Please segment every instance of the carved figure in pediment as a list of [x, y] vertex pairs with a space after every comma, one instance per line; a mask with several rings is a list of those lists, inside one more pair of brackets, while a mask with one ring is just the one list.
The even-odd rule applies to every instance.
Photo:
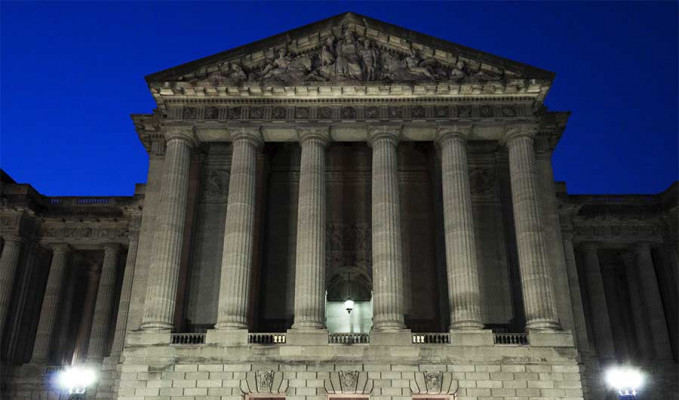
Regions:
[[362, 68], [358, 53], [359, 53], [359, 42], [356, 40], [352, 31], [347, 30], [344, 34], [344, 37], [338, 41], [336, 49], [337, 55], [335, 63], [335, 71], [337, 77], [360, 80], [362, 77]]
[[210, 70], [202, 67], [196, 75], [196, 79], [192, 83], [199, 84], [204, 84], [206, 83], [216, 85], [226, 83], [234, 84], [235, 83], [242, 83], [248, 79], [248, 75], [239, 63], [226, 61], [221, 63], [220, 63], [214, 71], [208, 72]]
[[467, 65], [464, 61], [458, 60], [452, 68], [449, 74], [449, 79], [452, 81], [459, 81], [466, 77], [468, 75], [467, 70]]
[[404, 61], [409, 73], [413, 75], [414, 77], [434, 79], [434, 76], [430, 70], [430, 68], [415, 50], [411, 49], [410, 54], [405, 57]]
[[363, 76], [366, 80], [371, 81], [376, 80], [377, 65], [377, 61], [379, 56], [379, 52], [372, 46], [372, 42], [366, 39], [365, 41], [364, 48], [360, 50], [360, 54], [361, 60], [363, 64]]
[[479, 81], [489, 82], [490, 81], [497, 81], [501, 79], [502, 77], [502, 73], [501, 71], [497, 71], [484, 69], [482, 67], [475, 75], [474, 73], [474, 78]]
[[271, 79], [283, 74], [287, 72], [292, 62], [291, 58], [287, 54], [286, 49], [279, 49], [278, 57], [265, 66], [262, 72], [262, 77], [265, 79]]
[[321, 63], [321, 66], [328, 66], [333, 65], [336, 59], [334, 49], [334, 39], [335, 38], [331, 37], [326, 40], [326, 42], [321, 51], [320, 59]]

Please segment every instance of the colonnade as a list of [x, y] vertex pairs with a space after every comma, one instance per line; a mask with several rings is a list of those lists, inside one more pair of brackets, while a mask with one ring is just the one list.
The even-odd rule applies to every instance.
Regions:
[[[472, 128], [469, 124], [437, 127], [436, 141], [440, 149], [444, 200], [444, 219], [451, 330], [478, 330], [483, 328], [473, 216], [467, 164], [466, 143]], [[401, 128], [393, 126], [370, 127], [367, 140], [372, 149], [372, 200], [373, 330], [387, 332], [405, 330], [401, 280], [403, 275], [397, 161], [397, 146], [401, 136]], [[230, 129], [233, 146], [224, 239], [216, 331], [247, 330], [247, 314], [251, 275], [253, 267], [256, 161], [263, 140], [259, 127]], [[549, 270], [542, 212], [540, 208], [536, 175], [534, 140], [537, 130], [536, 124], [512, 125], [505, 135], [505, 143], [508, 148], [517, 245], [528, 328], [544, 330], [560, 329], [553, 287]], [[330, 141], [329, 128], [299, 128], [298, 137], [301, 145], [294, 316], [293, 330], [314, 331], [325, 329], [324, 293], [325, 289], [325, 148]], [[146, 290], [141, 330], [169, 330], [172, 326], [188, 190], [190, 150], [194, 142], [192, 127], [171, 127], [166, 133], [167, 147], [157, 234], [153, 246], [150, 273], [153, 277]]]
[[[630, 245], [626, 250], [621, 252], [620, 257], [624, 267], [625, 281], [628, 287], [629, 299], [631, 308], [623, 318], [631, 320], [636, 349], [640, 361], [666, 361], [672, 359], [672, 353], [665, 315], [652, 256], [651, 243], [640, 242]], [[597, 354], [600, 360], [605, 363], [615, 362], [617, 357], [615, 348], [614, 331], [624, 329], [616, 324], [609, 312], [611, 308], [604, 287], [604, 279], [599, 254], [605, 245], [593, 242], [584, 242], [579, 245], [583, 258], [583, 267], [588, 294], [591, 325]]]
[[[116, 243], [106, 243], [101, 246], [104, 254], [101, 265], [93, 264], [88, 267], [86, 283], [84, 289], [85, 297], [82, 321], [78, 329], [73, 359], [82, 362], [100, 363], [107, 354], [112, 316], [115, 308], [117, 269], [121, 255], [121, 246]], [[57, 326], [57, 321], [68, 321], [72, 311], [69, 307], [59, 308], [64, 302], [63, 296], [68, 295], [66, 277], [66, 272], [70, 267], [71, 256], [75, 249], [67, 243], [58, 243], [47, 246], [53, 250], [44, 293], [39, 313], [35, 339], [30, 359], [31, 363], [40, 364], [49, 363], [50, 351], [57, 345], [59, 333], [64, 329]], [[0, 291], [0, 328], [7, 319], [8, 306], [13, 290], [14, 276], [19, 265], [19, 255], [21, 251], [21, 239], [6, 238], [0, 261], [1, 282]], [[138, 239], [135, 233], [130, 238], [123, 284], [121, 290], [118, 320], [126, 320], [127, 308], [130, 298], [132, 276]], [[124, 339], [124, 323], [117, 323], [114, 335], [111, 355], [119, 356]]]

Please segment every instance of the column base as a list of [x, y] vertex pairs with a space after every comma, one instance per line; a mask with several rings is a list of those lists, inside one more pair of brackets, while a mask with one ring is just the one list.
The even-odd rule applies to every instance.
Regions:
[[288, 329], [286, 336], [286, 344], [291, 345], [328, 345], [328, 329]]
[[376, 331], [374, 330], [370, 332], [370, 345], [384, 345], [388, 346], [399, 345], [412, 345], [412, 335], [410, 329], [404, 329], [399, 331]]
[[537, 347], [574, 347], [574, 342], [572, 332], [567, 330], [561, 331], [549, 331], [529, 330], [528, 339], [530, 346]]
[[494, 346], [494, 338], [492, 330], [488, 329], [480, 329], [478, 330], [450, 330], [450, 342], [452, 346]]
[[210, 343], [219, 344], [230, 346], [237, 345], [248, 345], [248, 329], [209, 329], [206, 334], [205, 342], [206, 344]]

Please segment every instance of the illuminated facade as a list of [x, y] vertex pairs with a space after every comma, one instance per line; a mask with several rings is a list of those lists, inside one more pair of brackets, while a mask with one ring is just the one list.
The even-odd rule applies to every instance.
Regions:
[[465, 399], [603, 399], [601, 369], [614, 362], [633, 362], [654, 378], [652, 398], [669, 398], [677, 393], [677, 186], [649, 196], [573, 196], [552, 179], [551, 155], [566, 126], [569, 113], [549, 111], [543, 104], [555, 74], [354, 14], [347, 13], [146, 77], [158, 108], [152, 113], [131, 116], [150, 158], [148, 179], [131, 198], [49, 198], [3, 175], [0, 331], [3, 335], [3, 390], [13, 398], [30, 399], [50, 390], [46, 376], [61, 364], [89, 363], [101, 369], [99, 385], [89, 392], [98, 399], [241, 399], [245, 396], [313, 400], [346, 396], [382, 400], [439, 397]]

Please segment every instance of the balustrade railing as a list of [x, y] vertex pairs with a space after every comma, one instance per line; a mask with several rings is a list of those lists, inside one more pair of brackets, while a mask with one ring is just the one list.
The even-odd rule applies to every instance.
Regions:
[[412, 344], [450, 344], [450, 333], [412, 333]]
[[328, 335], [328, 344], [369, 344], [369, 334], [365, 333], [333, 333]]
[[248, 343], [257, 344], [286, 344], [286, 333], [248, 333]]
[[528, 345], [528, 337], [526, 333], [494, 333], [494, 343], [500, 345]]
[[171, 344], [179, 345], [190, 344], [205, 344], [205, 333], [176, 333], [171, 335]]

